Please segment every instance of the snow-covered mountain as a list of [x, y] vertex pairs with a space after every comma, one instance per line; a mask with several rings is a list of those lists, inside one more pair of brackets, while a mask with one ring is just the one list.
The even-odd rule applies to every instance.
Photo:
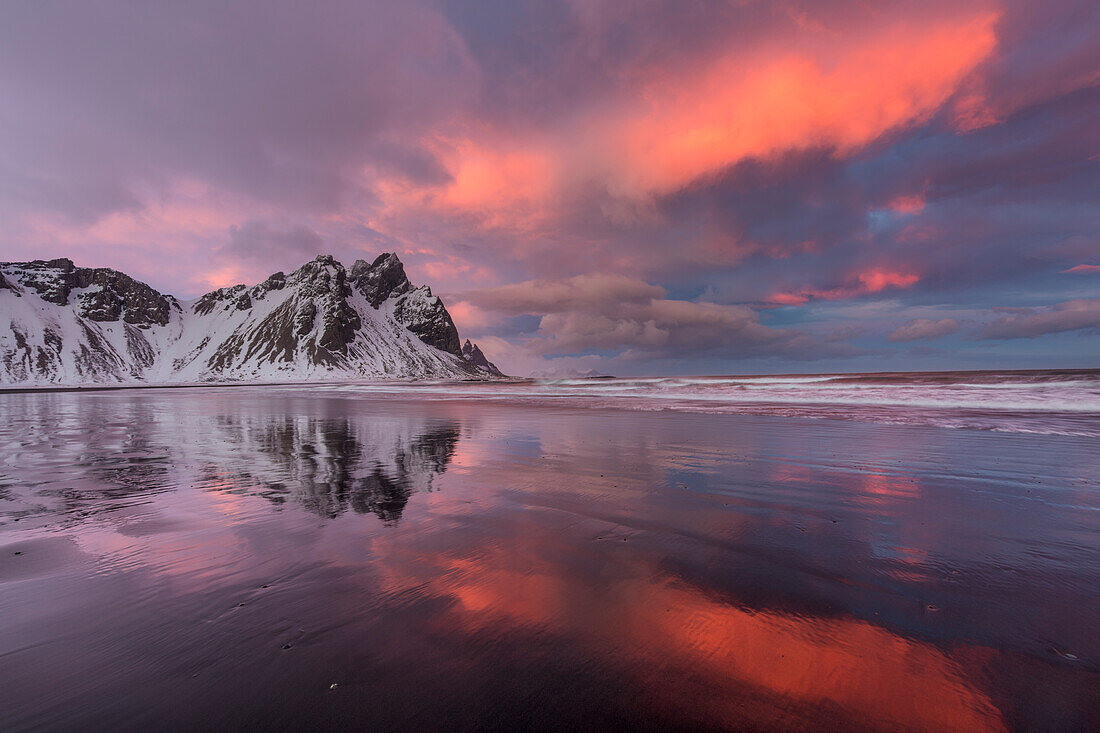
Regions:
[[328, 381], [348, 379], [463, 379], [502, 376], [478, 349], [475, 358], [464, 358], [457, 330], [441, 300], [427, 286], [413, 287], [396, 254], [382, 254], [372, 264], [358, 259], [348, 271], [330, 255], [322, 255], [286, 276], [280, 271], [254, 287], [239, 285], [214, 291], [192, 301], [180, 301], [111, 268], [78, 268], [68, 259], [0, 264], [0, 385], [63, 385], [137, 383], [161, 384], [218, 381]]

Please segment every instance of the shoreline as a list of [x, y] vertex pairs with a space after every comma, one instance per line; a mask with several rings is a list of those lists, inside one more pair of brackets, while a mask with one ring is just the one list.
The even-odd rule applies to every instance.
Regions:
[[342, 386], [392, 384], [396, 385], [471, 384], [504, 382], [509, 383], [523, 383], [529, 381], [524, 379], [510, 380], [472, 380], [423, 381], [419, 382], [410, 380], [349, 381], [280, 382], [224, 382], [190, 383], [129, 384], [107, 385], [95, 384], [85, 385], [31, 386], [0, 386], [0, 395], [7, 394], [63, 392], [78, 392], [167, 389], [253, 387], [279, 387]]
[[276, 382], [256, 381], [182, 383], [139, 383], [63, 385], [0, 385], [0, 394], [126, 390], [143, 389], [173, 389], [207, 387], [297, 387], [320, 386], [393, 385], [414, 386], [486, 384], [552, 384], [558, 382], [580, 381], [597, 383], [615, 380], [673, 380], [682, 379], [721, 380], [787, 378], [795, 379], [806, 378], [834, 377], [838, 380], [857, 378], [878, 379], [896, 377], [998, 374], [1028, 376], [1047, 374], [1074, 374], [1100, 377], [1100, 367], [1075, 367], [1069, 368], [993, 369], [938, 370], [920, 371], [836, 372], [768, 373], [715, 375], [610, 376], [588, 377], [517, 377], [451, 380], [382, 379]]

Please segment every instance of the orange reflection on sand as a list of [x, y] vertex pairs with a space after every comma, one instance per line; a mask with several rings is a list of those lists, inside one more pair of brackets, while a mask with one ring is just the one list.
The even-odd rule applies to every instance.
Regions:
[[[735, 727], [755, 720], [813, 726], [816, 714], [827, 710], [831, 721], [847, 720], [876, 729], [981, 731], [1006, 729], [999, 713], [987, 696], [968, 681], [963, 670], [941, 650], [858, 619], [809, 617], [773, 611], [750, 611], [709, 597], [698, 589], [635, 566], [627, 579], [596, 584], [579, 582], [571, 571], [512, 548], [497, 547], [478, 558], [435, 558], [442, 572], [429, 582], [434, 592], [457, 601], [443, 624], [456, 624], [463, 633], [499, 635], [510, 627], [536, 628], [556, 638], [571, 639], [596, 661], [611, 660], [646, 691], [646, 703], [668, 708], [690, 704], [692, 718], [709, 724]], [[607, 568], [622, 572], [622, 566], [613, 562]]]
[[785, 700], [836, 705], [853, 718], [880, 727], [902, 726], [927, 730], [984, 730], [1004, 728], [991, 701], [969, 685], [959, 670], [939, 649], [897, 636], [884, 629], [856, 619], [805, 618], [770, 612], [750, 612], [709, 600], [693, 589], [669, 586], [658, 591], [655, 599], [670, 609], [664, 614], [654, 613], [666, 654], [680, 656], [680, 662], [690, 668], [704, 667], [717, 678], [730, 676]]
[[870, 503], [877, 503], [890, 499], [914, 499], [920, 497], [920, 488], [916, 482], [904, 476], [896, 476], [875, 472], [864, 474], [860, 488], [861, 498]]

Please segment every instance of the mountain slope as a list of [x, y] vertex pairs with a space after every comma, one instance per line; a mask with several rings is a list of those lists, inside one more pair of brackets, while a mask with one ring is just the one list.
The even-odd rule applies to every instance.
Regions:
[[180, 301], [116, 271], [104, 268], [78, 268], [68, 259], [0, 264], [0, 384], [60, 384], [167, 383], [218, 381], [298, 381], [356, 379], [458, 379], [495, 377], [499, 373], [463, 358], [458, 333], [442, 302], [425, 286], [417, 288], [410, 283], [396, 254], [383, 254], [370, 264], [360, 260], [348, 271], [329, 255], [322, 255], [287, 275], [276, 273], [258, 285], [222, 288], [189, 302]]

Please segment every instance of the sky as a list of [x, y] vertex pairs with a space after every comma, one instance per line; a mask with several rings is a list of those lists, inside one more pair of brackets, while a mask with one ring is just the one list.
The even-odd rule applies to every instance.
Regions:
[[0, 4], [0, 261], [69, 257], [79, 265], [113, 267], [180, 298], [290, 270], [323, 252], [346, 263], [394, 251], [412, 279], [442, 296], [461, 331], [509, 373], [703, 374], [1100, 366], [1100, 4], [1087, 0], [1015, 1], [488, 0], [155, 2], [13, 0]]

